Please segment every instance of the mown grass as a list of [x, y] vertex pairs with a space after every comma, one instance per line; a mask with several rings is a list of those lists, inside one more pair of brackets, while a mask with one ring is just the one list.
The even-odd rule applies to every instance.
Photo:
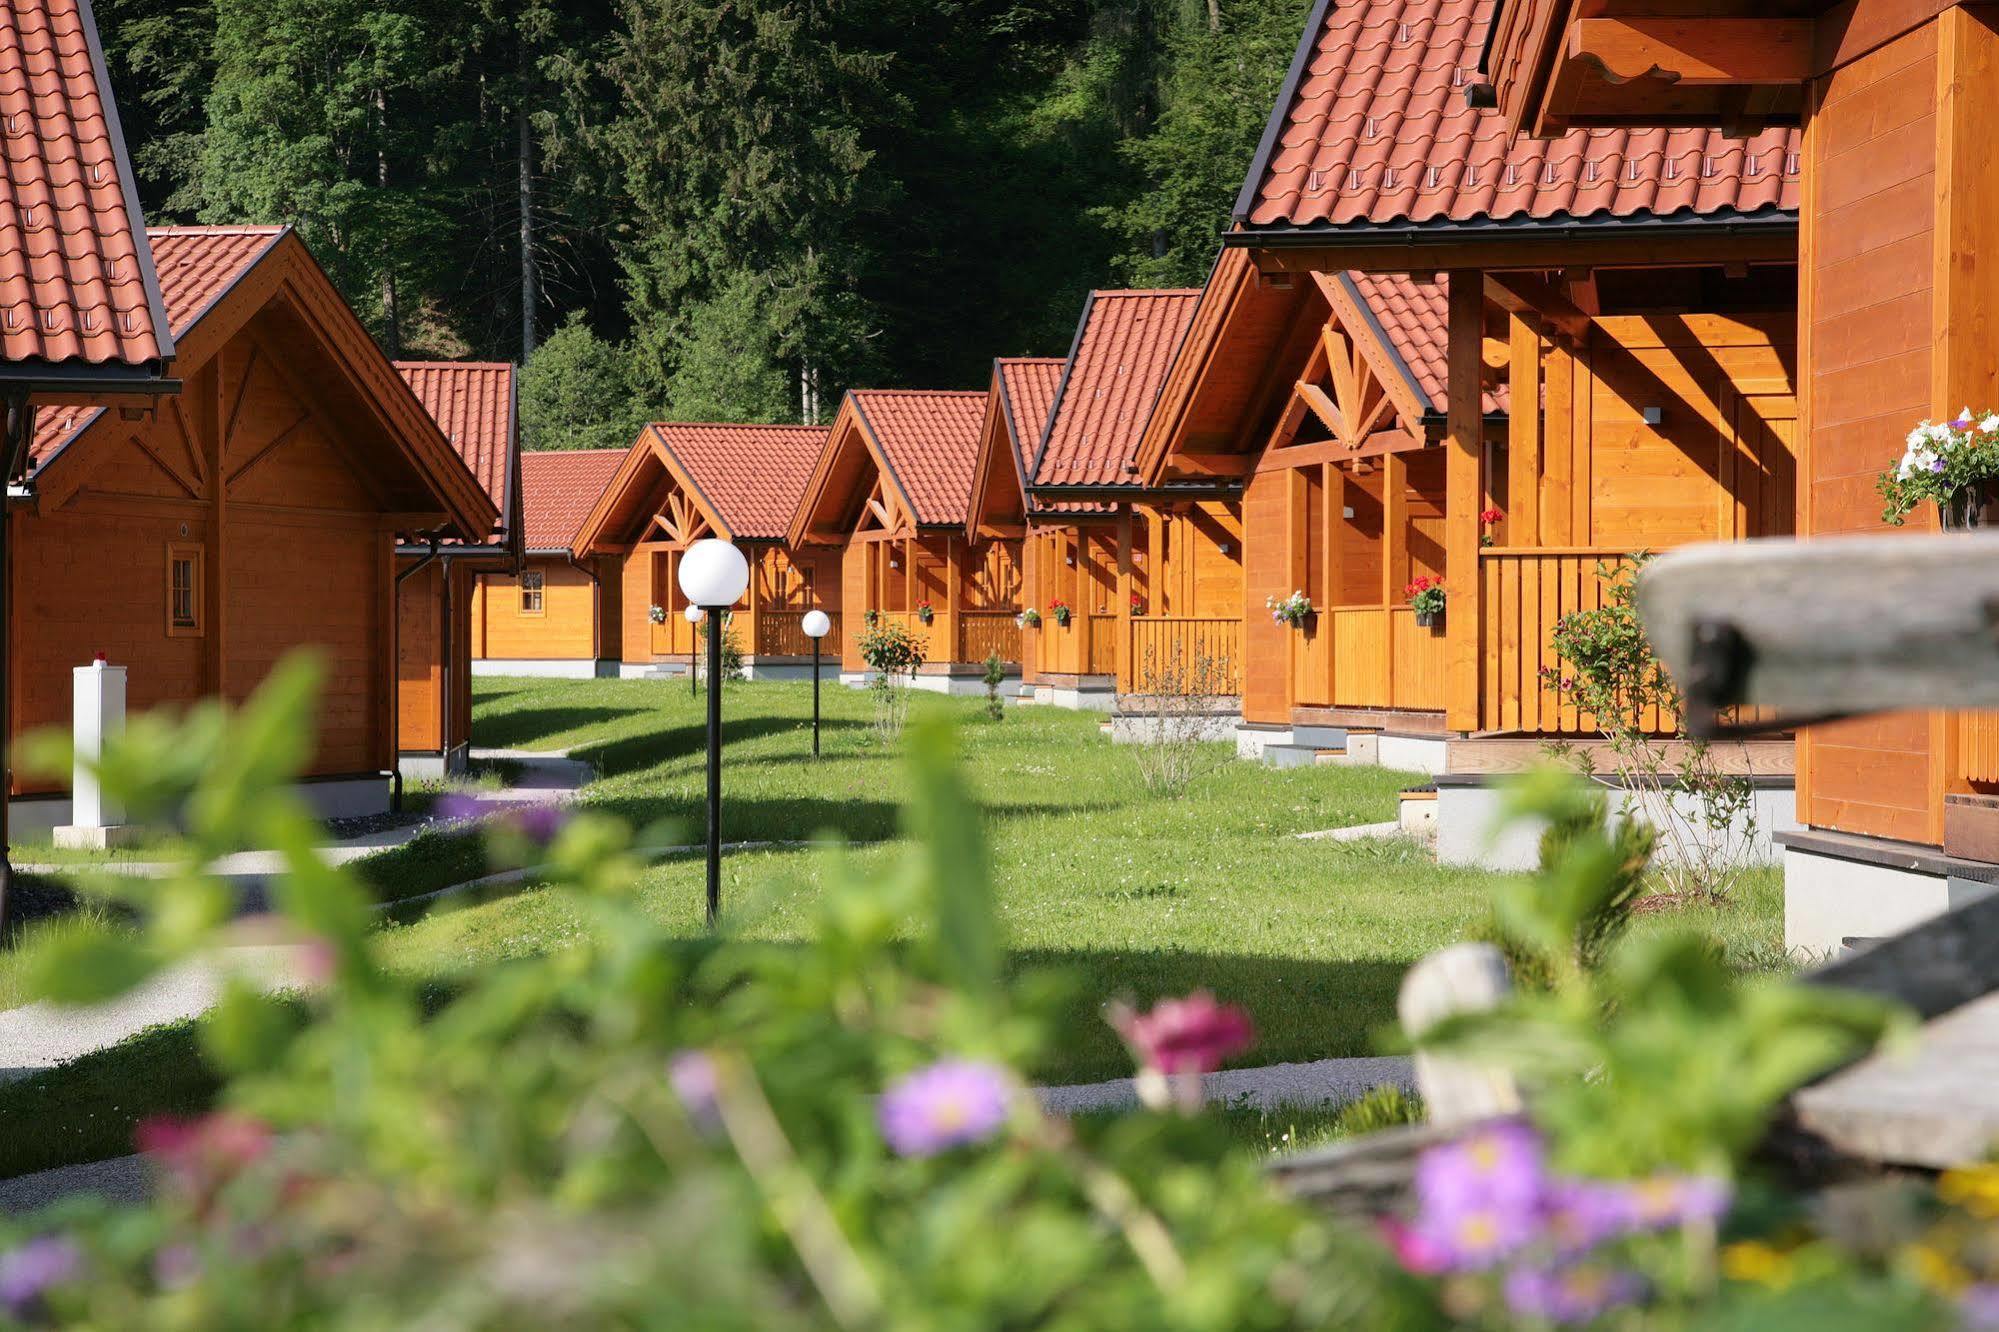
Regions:
[[[1499, 875], [1439, 867], [1414, 843], [1299, 841], [1293, 834], [1388, 819], [1408, 775], [1363, 768], [1272, 769], [1227, 763], [1175, 799], [1145, 792], [1130, 753], [1104, 739], [1094, 716], [1021, 708], [992, 723], [978, 701], [917, 697], [916, 711], [948, 710], [957, 719], [968, 779], [985, 811], [999, 909], [1015, 972], [1055, 969], [1070, 980], [1053, 1053], [1032, 1074], [1044, 1083], [1086, 1082], [1129, 1074], [1129, 1059], [1103, 1020], [1103, 1005], [1207, 989], [1252, 1011], [1260, 1032], [1249, 1065], [1372, 1053], [1405, 969], [1429, 950], [1481, 931]], [[724, 903], [741, 935], [781, 946], [810, 946], [815, 901], [838, 854], [862, 874], [886, 874], [902, 853], [898, 814], [909, 787], [894, 747], [873, 734], [867, 695], [827, 686], [823, 759], [810, 758], [810, 687], [741, 683], [727, 693], [724, 839], [784, 844], [729, 854], [724, 866]], [[479, 745], [570, 749], [600, 772], [584, 804], [631, 820], [648, 846], [692, 840], [703, 809], [701, 704], [670, 681], [483, 681], [478, 684], [474, 736]], [[0, 1090], [0, 1122], [37, 1127], [0, 1138], [0, 1176], [128, 1151], [132, 1124], [149, 1113], [192, 1110], [212, 1091], [186, 1027], [170, 1029]], [[385, 922], [379, 943], [389, 964], [440, 982], [509, 959], [561, 949], [582, 927], [561, 894], [533, 886], [471, 903], [448, 899]], [[1781, 959], [1781, 882], [1775, 871], [1751, 875], [1735, 905], [1641, 917], [1638, 930], [1688, 922], [1706, 930], [1746, 969]], [[484, 853], [474, 839], [445, 832], [357, 863], [384, 900], [402, 899], [485, 873]], [[681, 936], [701, 934], [702, 863], [684, 855], [655, 864], [638, 887], [640, 903]], [[1288, 1150], [1337, 1137], [1330, 1111], [1226, 1111], [1228, 1130], [1250, 1150]], [[844, 853], [805, 843], [824, 838], [853, 844]]]

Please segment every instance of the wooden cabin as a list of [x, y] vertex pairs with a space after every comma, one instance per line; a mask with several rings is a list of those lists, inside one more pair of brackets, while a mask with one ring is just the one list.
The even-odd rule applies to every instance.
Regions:
[[[8, 512], [14, 546], [9, 599], [16, 731], [71, 724], [71, 670], [100, 654], [126, 670], [132, 710], [188, 705], [208, 695], [239, 702], [294, 648], [319, 650], [327, 668], [307, 791], [324, 812], [346, 814], [386, 809], [397, 751], [395, 553], [399, 533], [482, 539], [499, 518], [496, 507], [292, 230], [266, 227], [164, 227], [149, 233], [184, 389], [153, 407], [69, 407], [39, 412], [25, 480], [31, 497]], [[22, 784], [14, 787], [40, 827], [62, 822], [68, 801], [61, 782]]]
[[717, 537], [743, 549], [752, 572], [742, 611], [735, 613], [729, 631], [743, 655], [745, 675], [760, 679], [811, 678], [813, 645], [803, 632], [802, 617], [812, 609], [826, 610], [836, 626], [821, 650], [834, 655], [828, 669], [837, 669], [842, 586], [839, 552], [821, 546], [795, 552], [784, 537], [827, 439], [827, 429], [813, 426], [656, 423], [644, 428], [577, 532], [580, 556], [614, 570], [621, 586], [623, 671], [629, 675], [683, 675], [692, 667], [703, 640], [685, 616], [687, 602], [678, 585], [679, 557], [695, 541]]
[[871, 615], [904, 622], [926, 640], [926, 662], [914, 684], [940, 692], [981, 693], [985, 656], [1010, 646], [1021, 604], [1020, 537], [970, 535], [967, 525], [979, 445], [992, 397], [987, 391], [851, 390], [845, 395], [785, 537], [800, 559], [838, 549], [841, 558], [842, 672], [851, 683], [867, 678], [858, 643]]
[[[1598, 563], [1690, 541], [1785, 533], [1793, 524], [1795, 210], [1801, 189], [1796, 137], [1778, 129], [1741, 141], [1700, 130], [1578, 135], [1551, 143], [1515, 139], [1499, 116], [1465, 97], [1466, 75], [1481, 51], [1492, 6], [1406, 3], [1336, 0], [1314, 14], [1240, 198], [1225, 253], [1149, 436], [1146, 463], [1161, 483], [1239, 471], [1246, 476], [1248, 715], [1281, 738], [1285, 726], [1335, 746], [1354, 731], [1396, 743], [1398, 762], [1473, 779], [1530, 762], [1546, 738], [1594, 733], [1542, 680], [1560, 615], [1599, 603]], [[1401, 603], [1402, 573], [1442, 575], [1449, 603], [1440, 632], [1419, 632]], [[1304, 590], [1313, 611], [1297, 629], [1272, 623], [1265, 601]], [[1790, 767], [1782, 746], [1742, 760], [1779, 779]], [[1390, 59], [1378, 77], [1350, 78], [1356, 62]]]
[[[1623, 2], [1584, 7], [1567, 0], [1503, 0], [1482, 75], [1501, 120], [1527, 134], [1575, 136], [1615, 125], [1687, 125], [1723, 132], [1759, 123], [1800, 128], [1800, 313], [1797, 530], [1807, 537], [1881, 530], [1873, 479], [1896, 460], [1914, 423], [1999, 402], [1999, 294], [1979, 264], [1999, 196], [1999, 157], [1988, 149], [1999, 87], [1990, 76], [1999, 42], [1990, 7], [1942, 0], [1798, 0], [1781, 6], [1725, 0], [1680, 4], [1673, 26], [1633, 23]], [[1785, 836], [1787, 943], [1824, 951], [1848, 938], [1890, 935], [1999, 879], [1999, 729], [1991, 714], [1904, 714], [1809, 729], [1798, 741], [1798, 832]], [[1935, 523], [1923, 512], [1911, 516], [1910, 531]]]
[[398, 664], [399, 770], [407, 777], [433, 777], [464, 769], [469, 754], [471, 723], [472, 608], [479, 574], [490, 571], [514, 572], [521, 560], [519, 441], [515, 369], [510, 363], [398, 362], [396, 367], [499, 511], [497, 526], [481, 540], [439, 540], [405, 543], [398, 548]]
[[468, 604], [472, 674], [580, 678], [617, 674], [623, 643], [621, 612], [622, 583], [619, 560], [583, 556], [576, 535], [627, 455], [625, 449], [526, 451], [521, 454], [522, 554], [517, 572], [481, 572], [475, 576]]
[[[1241, 611], [1240, 516], [1230, 497], [1169, 493], [1145, 487], [1135, 469], [1136, 445], [1200, 293], [1190, 290], [1093, 291], [1088, 299], [1069, 356], [1062, 362], [1039, 430], [1019, 456], [1022, 498], [1008, 492], [1003, 504], [1023, 503], [1026, 511], [1025, 600], [1039, 618], [1023, 630], [1026, 677], [1039, 701], [1110, 710], [1120, 696], [1179, 692], [1225, 698], [1237, 693], [1241, 663], [1238, 634]], [[1013, 368], [1015, 379], [1041, 375], [1038, 365]], [[1056, 608], [1069, 608], [1066, 626]]]
[[[32, 469], [38, 408], [109, 407], [145, 412], [159, 395], [178, 392], [182, 384], [171, 376], [176, 349], [141, 211], [136, 182], [92, 14], [83, 0], [14, 0], [0, 16], [13, 57], [0, 64], [0, 104], [6, 107], [9, 150], [0, 159], [9, 204], [0, 231], [0, 392], [6, 425], [0, 475], [10, 490], [24, 486]], [[5, 923], [12, 879], [8, 796], [14, 787], [10, 758], [18, 687], [14, 652], [3, 633], [17, 619], [10, 578], [0, 577], [0, 925]], [[0, 571], [13, 566], [12, 544], [22, 524], [0, 519]]]

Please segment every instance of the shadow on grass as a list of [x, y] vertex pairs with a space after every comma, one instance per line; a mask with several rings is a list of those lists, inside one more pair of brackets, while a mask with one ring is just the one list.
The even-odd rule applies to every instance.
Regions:
[[[807, 842], [827, 834], [854, 844], [896, 839], [906, 832], [899, 820], [905, 805], [897, 800], [860, 798], [846, 795], [771, 797], [730, 794], [725, 775], [722, 826], [724, 841]], [[705, 836], [705, 795], [693, 791], [683, 798], [672, 795], [591, 797], [588, 808], [621, 818], [638, 831], [663, 823], [679, 829], [678, 840], [691, 842]], [[1120, 807], [1112, 803], [1056, 802], [1001, 802], [981, 807], [989, 821], [1038, 816], [1109, 812]]]
[[[655, 767], [703, 753], [706, 745], [706, 726], [705, 721], [579, 746], [571, 754], [590, 763], [601, 777], [611, 777]], [[732, 718], [724, 715], [722, 739], [725, 748], [776, 734], [799, 734], [802, 740], [801, 757], [809, 752], [810, 719], [768, 715]], [[821, 726], [822, 740], [826, 735], [863, 728], [864, 723], [846, 719], [824, 719]]]
[[[473, 744], [479, 748], [501, 749], [531, 747], [563, 733], [640, 714], [645, 710], [635, 707], [614, 707], [595, 705], [577, 705], [527, 708], [478, 718], [474, 727]], [[490, 701], [490, 696], [483, 696], [481, 702]]]

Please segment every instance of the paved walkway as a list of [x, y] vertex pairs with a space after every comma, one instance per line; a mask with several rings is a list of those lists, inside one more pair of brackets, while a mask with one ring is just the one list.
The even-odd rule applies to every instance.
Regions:
[[[1271, 1109], [1348, 1103], [1385, 1084], [1414, 1089], [1413, 1064], [1404, 1057], [1338, 1059], [1222, 1072], [1203, 1078], [1203, 1089], [1208, 1103]], [[64, 1167], [0, 1181], [0, 1212], [24, 1213], [76, 1194], [95, 1194], [116, 1202], [142, 1202], [150, 1192], [143, 1158], [133, 1155], [88, 1164]], [[1066, 1114], [1134, 1108], [1139, 1102], [1131, 1079], [1123, 1079], [1100, 1083], [1038, 1089], [1043, 1103], [1052, 1113]]]

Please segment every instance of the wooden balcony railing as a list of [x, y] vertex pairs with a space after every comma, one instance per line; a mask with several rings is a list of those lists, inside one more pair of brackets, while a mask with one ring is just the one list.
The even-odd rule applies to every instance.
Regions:
[[1999, 784], [1999, 712], [1984, 711], [1959, 714], [1954, 720], [1958, 730], [1958, 775], [1961, 780], [1982, 785]]
[[[1626, 557], [1630, 552], [1614, 548], [1579, 547], [1552, 549], [1489, 549], [1481, 552], [1483, 618], [1480, 649], [1484, 672], [1480, 694], [1481, 729], [1559, 735], [1591, 734], [1598, 730], [1595, 718], [1575, 707], [1557, 688], [1542, 677], [1543, 667], [1561, 667], [1550, 644], [1556, 625], [1566, 614], [1600, 608], [1606, 603], [1608, 587], [1597, 575], [1598, 566]], [[1645, 730], [1664, 735], [1674, 729], [1677, 719], [1654, 710], [1644, 720]]]
[[[1198, 695], [1232, 695], [1241, 692], [1241, 621], [1237, 619], [1143, 616], [1132, 618], [1129, 663], [1119, 681], [1119, 689], [1128, 693], [1164, 693]], [[1110, 668], [1110, 658], [1104, 659], [1104, 669]], [[1114, 619], [1103, 622], [1115, 626]]]
[[1110, 675], [1118, 671], [1117, 648], [1120, 624], [1114, 613], [1092, 617], [1088, 622], [1088, 657], [1091, 673], [1099, 675]]
[[[757, 613], [755, 642], [751, 647], [753, 654], [764, 656], [811, 656], [813, 648], [812, 641], [804, 632], [802, 625], [806, 610], [764, 610]], [[841, 616], [836, 612], [828, 612], [832, 626], [822, 644], [822, 651], [837, 656], [840, 650]]]
[[1415, 612], [1405, 605], [1334, 607], [1320, 612], [1313, 623], [1293, 632], [1294, 669], [1300, 704], [1435, 711], [1445, 707], [1445, 640], [1441, 629], [1417, 626]]
[[960, 614], [960, 650], [957, 661], [983, 664], [994, 652], [1005, 663], [1019, 663], [1021, 656], [1022, 632], [1016, 621], [1017, 610], [964, 612]]

